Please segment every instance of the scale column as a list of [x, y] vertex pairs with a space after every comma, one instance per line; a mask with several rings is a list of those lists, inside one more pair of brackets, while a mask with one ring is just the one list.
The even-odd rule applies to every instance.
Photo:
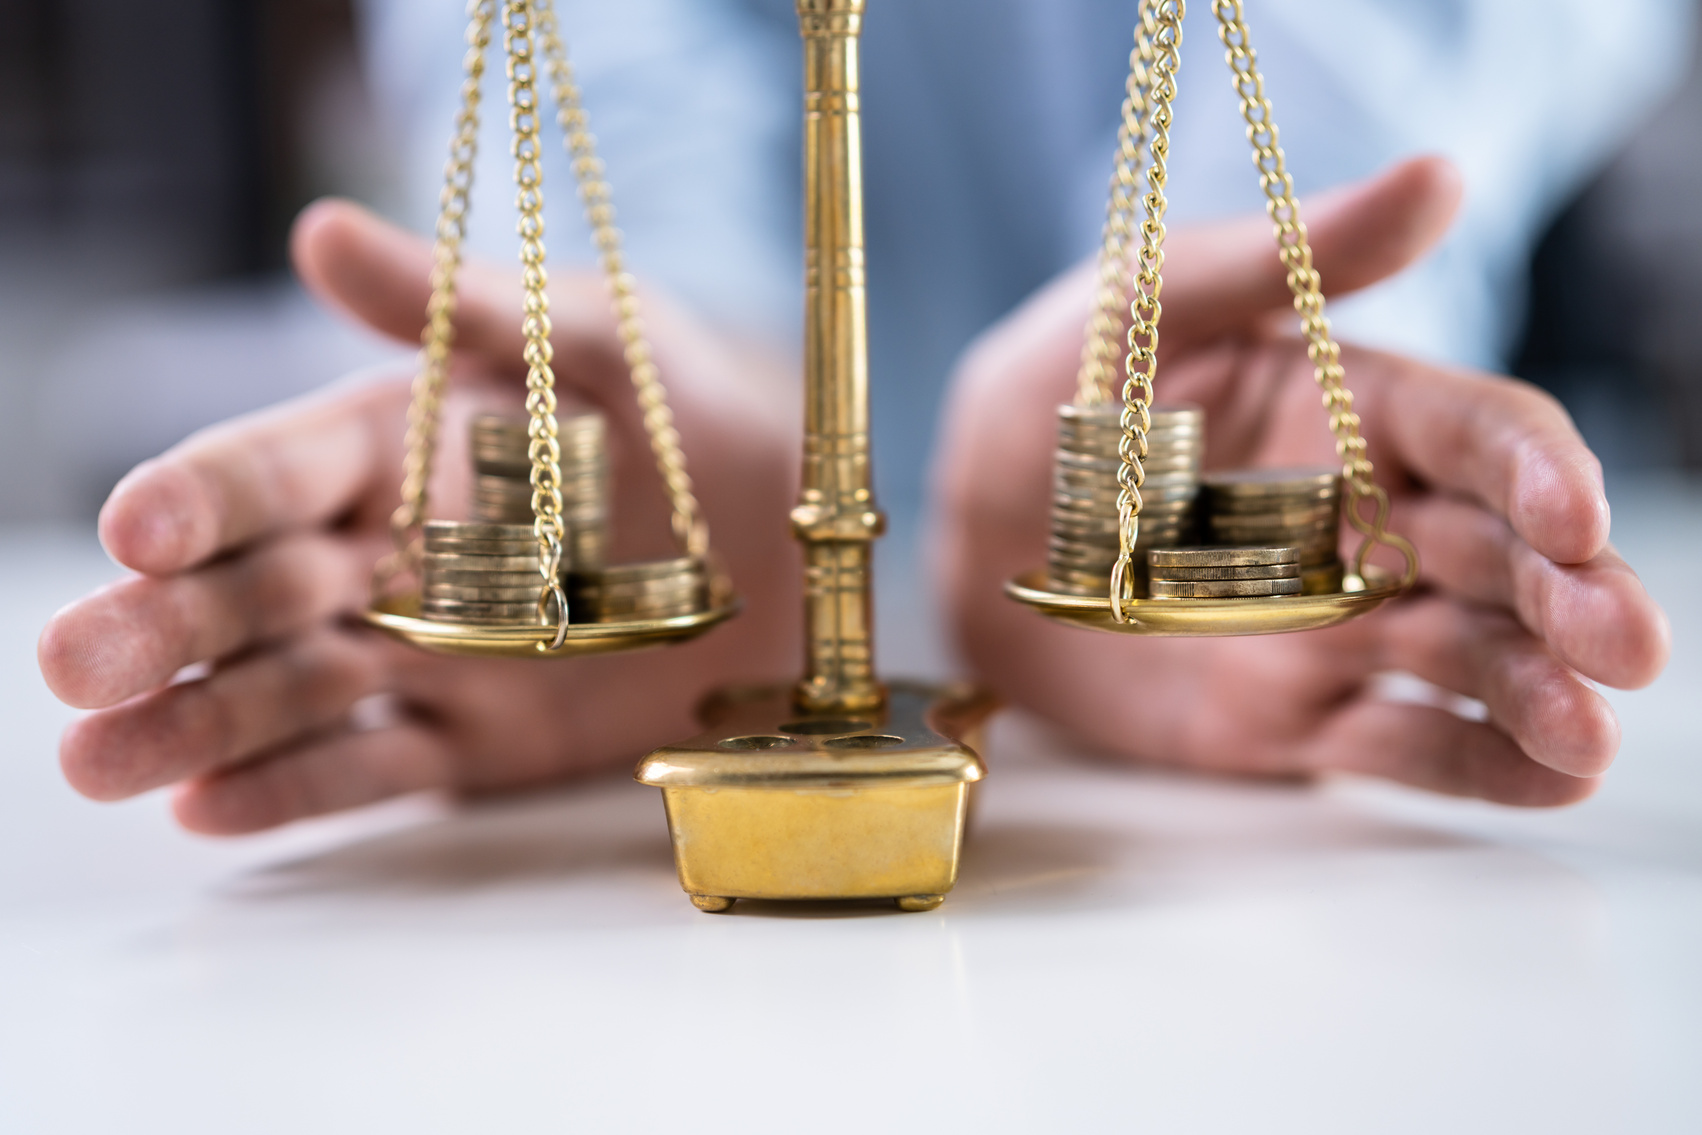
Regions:
[[801, 495], [791, 515], [793, 530], [805, 550], [806, 668], [794, 697], [802, 709], [819, 712], [867, 710], [881, 705], [886, 695], [873, 674], [871, 571], [873, 542], [884, 530], [884, 518], [875, 505], [871, 481], [858, 59], [863, 0], [796, 0], [804, 46], [805, 394], [805, 435]]

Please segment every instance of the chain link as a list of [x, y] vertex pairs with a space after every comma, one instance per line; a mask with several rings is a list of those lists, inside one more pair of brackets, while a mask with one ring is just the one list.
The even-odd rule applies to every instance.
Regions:
[[457, 302], [456, 277], [462, 256], [477, 151], [483, 76], [496, 0], [475, 0], [470, 6], [463, 80], [436, 225], [426, 326], [422, 329], [420, 367], [412, 386], [405, 441], [401, 501], [390, 522], [394, 551], [376, 566], [372, 588], [376, 600], [397, 576], [418, 570], [421, 551], [421, 532], [428, 506], [428, 489], [442, 399], [454, 337], [453, 318]]
[[708, 553], [708, 528], [695, 495], [671, 412], [645, 328], [634, 278], [626, 269], [609, 186], [574, 75], [559, 34], [551, 0], [533, 0], [538, 22], [537, 34], [543, 48], [564, 140], [618, 321], [617, 330], [657, 467], [670, 498], [674, 534], [689, 555], [702, 558]]
[[[1122, 398], [1118, 510], [1119, 554], [1111, 573], [1109, 596], [1113, 618], [1119, 623], [1127, 621], [1123, 605], [1135, 598], [1132, 558], [1138, 538], [1144, 468], [1159, 337], [1166, 202], [1167, 161], [1186, 0], [1158, 0], [1142, 7], [1141, 37], [1151, 43], [1152, 63], [1144, 69], [1149, 82], [1148, 159], [1145, 172], [1148, 190], [1141, 199], [1144, 212], [1129, 293], [1131, 324], [1128, 333]], [[1134, 60], [1145, 63], [1138, 49]]]
[[560, 454], [552, 362], [553, 354], [544, 243], [542, 151], [535, 14], [532, 0], [505, 0], [503, 16], [510, 121], [524, 295], [522, 329], [525, 340], [523, 356], [528, 368], [526, 383], [534, 532], [539, 548], [539, 570], [544, 580], [537, 602], [539, 621], [547, 625], [551, 599], [556, 605], [557, 636], [549, 648], [559, 647], [565, 638], [569, 613], [560, 578], [563, 536]]
[[1145, 144], [1154, 53], [1151, 36], [1156, 0], [1141, 0], [1117, 140], [1117, 149], [1099, 258], [1095, 309], [1087, 326], [1078, 378], [1077, 404], [1094, 405], [1110, 402], [1113, 396], [1112, 380], [1123, 329], [1123, 312], [1129, 303], [1127, 248], [1138, 195], [1136, 181], [1141, 169], [1141, 146]]
[[[1306, 230], [1300, 214], [1271, 110], [1243, 16], [1241, 0], [1213, 0], [1213, 7], [1243, 117], [1281, 258], [1314, 368], [1349, 492], [1347, 514], [1350, 524], [1364, 537], [1354, 559], [1354, 574], [1363, 578], [1368, 555], [1380, 543], [1404, 556], [1403, 587], [1415, 582], [1419, 566], [1416, 550], [1408, 540], [1386, 530], [1391, 505], [1386, 492], [1375, 483], [1352, 394], [1345, 385], [1339, 347], [1332, 336]], [[1370, 518], [1365, 517], [1362, 504], [1369, 499], [1373, 506]]]

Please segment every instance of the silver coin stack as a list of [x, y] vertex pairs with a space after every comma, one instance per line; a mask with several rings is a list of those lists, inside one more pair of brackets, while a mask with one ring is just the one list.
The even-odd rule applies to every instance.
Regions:
[[539, 570], [539, 550], [531, 525], [428, 521], [425, 526], [422, 566], [421, 614], [426, 618], [447, 622], [492, 625], [527, 625], [539, 622], [536, 605], [543, 583]]
[[707, 607], [708, 581], [704, 562], [694, 557], [616, 565], [594, 572], [575, 572], [568, 578], [570, 610], [592, 613], [596, 621], [605, 622], [669, 618], [697, 613]]
[[[589, 413], [560, 419], [558, 427], [562, 481], [563, 563], [573, 570], [595, 571], [604, 565], [608, 541], [609, 477], [605, 421], [601, 414]], [[471, 511], [475, 520], [486, 523], [531, 525], [534, 520], [527, 420], [485, 414], [472, 420], [471, 449], [475, 475]]]
[[[1059, 406], [1059, 443], [1055, 456], [1054, 491], [1048, 559], [1049, 587], [1058, 592], [1086, 595], [1106, 594], [1119, 548], [1117, 512], [1119, 457], [1121, 402], [1091, 406], [1067, 405]], [[1200, 470], [1204, 447], [1204, 412], [1199, 406], [1154, 407], [1152, 411], [1137, 541], [1131, 563], [1137, 594], [1144, 593], [1148, 548], [1177, 546], [1194, 541]]]
[[1203, 478], [1202, 503], [1209, 543], [1221, 546], [1281, 546], [1297, 548], [1305, 595], [1340, 591], [1344, 570], [1338, 554], [1341, 511], [1340, 475], [1334, 467], [1305, 468], [1250, 469], [1208, 474]]
[[1299, 550], [1291, 547], [1191, 547], [1149, 550], [1149, 593], [1153, 599], [1202, 598], [1251, 598], [1301, 594], [1302, 585]]

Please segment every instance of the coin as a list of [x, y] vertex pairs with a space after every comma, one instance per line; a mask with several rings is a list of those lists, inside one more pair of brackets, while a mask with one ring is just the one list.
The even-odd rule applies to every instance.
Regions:
[[1303, 581], [1298, 578], [1286, 578], [1255, 580], [1221, 580], [1175, 581], [1152, 577], [1147, 588], [1152, 598], [1235, 598], [1268, 597], [1301, 594]]
[[1308, 467], [1304, 468], [1258, 468], [1212, 472], [1203, 476], [1202, 481], [1212, 493], [1233, 497], [1263, 497], [1339, 491], [1339, 471], [1333, 467]]
[[536, 580], [528, 586], [504, 586], [462, 585], [428, 582], [423, 586], [422, 595], [425, 599], [443, 599], [460, 601], [505, 603], [535, 601], [542, 591], [542, 580]]
[[429, 520], [424, 526], [424, 536], [428, 548], [437, 543], [472, 540], [490, 542], [520, 541], [530, 539], [532, 535], [530, 527], [516, 524], [498, 524], [436, 520]]
[[1274, 546], [1221, 547], [1196, 546], [1152, 550], [1147, 559], [1156, 568], [1175, 566], [1190, 567], [1227, 567], [1298, 562], [1298, 553], [1294, 548]]
[[534, 575], [538, 574], [540, 562], [535, 543], [526, 553], [514, 555], [483, 555], [427, 551], [421, 565], [428, 571], [472, 572], [487, 573], [516, 573], [528, 571]]
[[1302, 572], [1298, 562], [1284, 564], [1246, 565], [1227, 567], [1217, 567], [1171, 566], [1150, 568], [1151, 577], [1180, 582], [1193, 580], [1202, 581], [1243, 580], [1302, 578]]
[[533, 622], [537, 617], [537, 606], [535, 598], [523, 601], [507, 602], [490, 602], [470, 601], [435, 598], [421, 598], [421, 612], [426, 615], [468, 619], [480, 619]]

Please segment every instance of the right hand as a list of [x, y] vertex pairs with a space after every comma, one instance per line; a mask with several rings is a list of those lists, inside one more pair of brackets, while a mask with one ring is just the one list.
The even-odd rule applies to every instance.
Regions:
[[[41, 671], [57, 697], [92, 713], [67, 729], [60, 752], [66, 779], [86, 796], [109, 801], [176, 784], [175, 811], [182, 825], [205, 834], [243, 833], [420, 789], [487, 790], [527, 785], [635, 761], [650, 747], [697, 732], [692, 707], [710, 687], [731, 681], [772, 679], [791, 669], [799, 635], [798, 575], [785, 521], [793, 490], [797, 449], [794, 385], [769, 352], [715, 336], [658, 295], [645, 293], [647, 324], [715, 545], [740, 591], [755, 600], [739, 619], [698, 641], [664, 652], [539, 662], [452, 658], [426, 654], [354, 624], [348, 616], [366, 605], [371, 567], [388, 549], [387, 521], [398, 499], [408, 375], [356, 381], [200, 432], [121, 480], [100, 514], [100, 535], [111, 556], [136, 573], [66, 607], [52, 618], [38, 643]], [[609, 417], [616, 560], [670, 555], [666, 501], [649, 452], [601, 279], [558, 270], [551, 291], [557, 389]], [[397, 340], [417, 341], [428, 298], [430, 246], [348, 203], [320, 202], [296, 224], [292, 248], [298, 272], [315, 295]], [[460, 274], [454, 378], [446, 397], [433, 500], [465, 498], [464, 425], [471, 412], [500, 398], [517, 407], [524, 380], [519, 275], [467, 264]], [[382, 693], [394, 703], [390, 721], [364, 729], [350, 723], [355, 703]], [[201, 663], [205, 676], [173, 682], [175, 674]]]

